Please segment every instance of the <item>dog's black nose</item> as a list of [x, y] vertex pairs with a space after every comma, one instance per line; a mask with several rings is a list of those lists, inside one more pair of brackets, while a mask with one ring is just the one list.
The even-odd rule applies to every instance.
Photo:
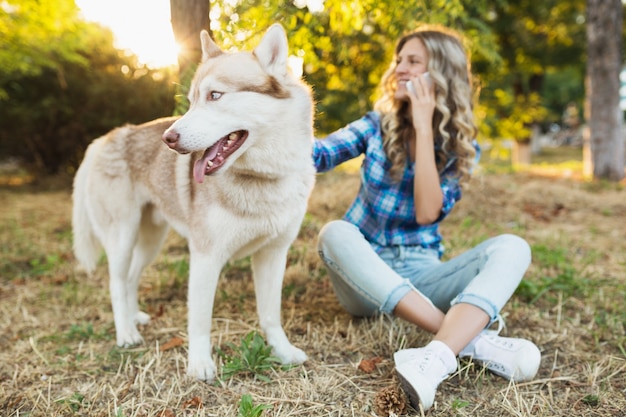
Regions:
[[171, 149], [175, 148], [180, 136], [176, 131], [169, 129], [163, 134], [162, 139]]

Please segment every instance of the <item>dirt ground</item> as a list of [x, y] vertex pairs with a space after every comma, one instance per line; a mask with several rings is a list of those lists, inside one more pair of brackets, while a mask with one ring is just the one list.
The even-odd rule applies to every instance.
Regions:
[[[319, 176], [301, 232], [290, 253], [284, 288], [283, 319], [288, 337], [310, 356], [303, 366], [271, 371], [268, 383], [244, 374], [210, 385], [186, 378], [186, 318], [185, 241], [172, 232], [155, 264], [147, 270], [140, 289], [140, 304], [152, 317], [151, 323], [141, 328], [146, 343], [131, 349], [116, 349], [105, 262], [100, 265], [95, 277], [88, 278], [75, 270], [71, 251], [70, 186], [6, 186], [0, 189], [0, 412], [2, 416], [237, 416], [242, 395], [250, 394], [255, 404], [269, 405], [263, 416], [344, 416], [421, 415], [420, 411], [405, 407], [393, 369], [392, 353], [401, 347], [423, 345], [430, 336], [393, 317], [356, 319], [348, 315], [338, 304], [314, 248], [318, 230], [325, 222], [341, 217], [358, 188], [358, 175], [348, 172], [336, 172]], [[522, 285], [503, 312], [507, 325], [504, 334], [532, 339], [542, 350], [542, 364], [535, 382], [511, 384], [463, 360], [458, 372], [441, 385], [429, 416], [626, 416], [626, 210], [625, 185], [585, 182], [552, 175], [486, 171], [479, 174], [442, 228], [450, 257], [497, 233], [513, 233], [523, 236], [533, 247], [533, 262]], [[245, 261], [231, 264], [223, 275], [216, 300], [213, 330], [213, 345], [224, 348], [229, 343], [240, 344], [241, 338], [258, 327], [249, 266]]]

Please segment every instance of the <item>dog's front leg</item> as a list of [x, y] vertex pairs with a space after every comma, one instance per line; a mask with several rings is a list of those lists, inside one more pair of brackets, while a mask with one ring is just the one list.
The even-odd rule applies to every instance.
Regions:
[[283, 364], [300, 364], [307, 360], [307, 356], [301, 349], [297, 348], [290, 343], [282, 327], [281, 316], [282, 286], [289, 245], [271, 246], [263, 248], [252, 256], [252, 266], [257, 304], [257, 310], [261, 327], [265, 333], [268, 344], [273, 347], [273, 354], [280, 359]]
[[210, 336], [214, 298], [221, 266], [215, 259], [211, 259], [207, 254], [198, 252], [192, 249], [190, 253], [190, 270], [188, 290], [188, 329], [189, 347], [187, 372], [189, 376], [209, 382], [215, 378], [216, 372], [216, 366], [211, 356], [212, 350]]

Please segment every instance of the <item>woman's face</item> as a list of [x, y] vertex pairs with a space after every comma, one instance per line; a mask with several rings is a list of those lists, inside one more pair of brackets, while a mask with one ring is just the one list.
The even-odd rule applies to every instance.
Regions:
[[417, 38], [412, 38], [405, 43], [397, 55], [397, 65], [395, 71], [397, 83], [397, 88], [395, 94], [395, 99], [408, 99], [407, 92], [406, 82], [417, 75], [427, 72], [428, 64], [428, 53], [425, 46], [421, 40]]

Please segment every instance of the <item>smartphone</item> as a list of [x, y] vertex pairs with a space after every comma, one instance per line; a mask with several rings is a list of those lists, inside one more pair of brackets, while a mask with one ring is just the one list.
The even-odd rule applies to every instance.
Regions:
[[[407, 90], [414, 94], [416, 94], [415, 88], [414, 87], [411, 81], [408, 81], [406, 84]], [[422, 74], [423, 78], [425, 79], [429, 86], [432, 85], [432, 81], [430, 77], [428, 72], [426, 72]]]

